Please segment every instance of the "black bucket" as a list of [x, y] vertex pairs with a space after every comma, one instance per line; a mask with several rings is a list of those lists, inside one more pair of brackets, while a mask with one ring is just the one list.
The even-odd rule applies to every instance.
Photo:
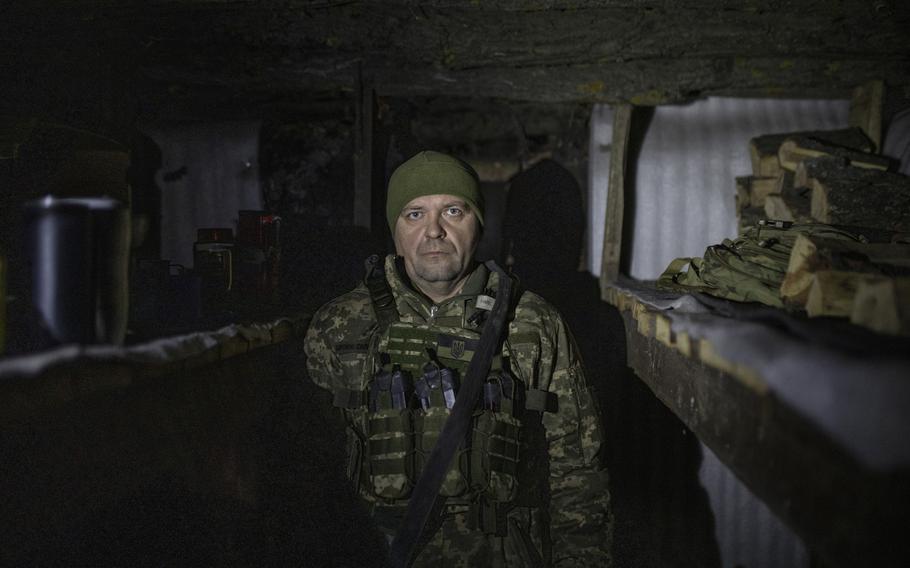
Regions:
[[26, 233], [31, 269], [32, 301], [47, 331], [59, 343], [99, 343], [122, 344], [126, 334], [128, 311], [128, 273], [130, 234], [129, 212], [121, 202], [108, 198], [54, 198], [49, 196], [26, 204]]

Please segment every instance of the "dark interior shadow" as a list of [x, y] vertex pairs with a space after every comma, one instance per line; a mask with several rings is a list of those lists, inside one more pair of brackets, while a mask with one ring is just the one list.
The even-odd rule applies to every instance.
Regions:
[[379, 238], [365, 228], [349, 226], [315, 226], [304, 216], [290, 216], [283, 219], [282, 271], [279, 292], [282, 306], [307, 313], [312, 313], [322, 305], [337, 296], [354, 288], [364, 278], [364, 261], [372, 254], [384, 254], [386, 248]]
[[201, 376], [182, 374], [146, 385], [86, 400], [20, 429], [8, 429], [0, 438], [0, 454], [8, 465], [0, 475], [4, 488], [17, 496], [2, 505], [4, 534], [17, 545], [0, 550], [1, 566], [189, 566], [310, 566], [385, 567], [385, 544], [345, 475], [344, 434], [329, 395], [305, 377], [305, 358], [299, 341], [289, 341], [277, 350], [228, 363]]
[[626, 158], [624, 203], [622, 239], [624, 253], [620, 260], [620, 273], [629, 274], [631, 263], [631, 252], [634, 246], [635, 215], [636, 207], [636, 189], [639, 157], [640, 156], [645, 135], [653, 119], [655, 112], [655, 107], [635, 107], [633, 111], [633, 117]]
[[707, 495], [697, 478], [702, 457], [699, 441], [673, 413], [661, 403], [627, 365], [625, 327], [620, 312], [600, 300], [598, 280], [589, 273], [577, 271], [584, 230], [580, 187], [570, 172], [556, 162], [547, 159], [515, 177], [511, 183], [503, 226], [504, 250], [524, 288], [536, 292], [552, 303], [563, 314], [578, 344], [592, 389], [596, 392], [608, 441], [602, 460], [610, 472], [614, 516], [614, 558], [616, 567], [651, 567], [676, 566], [708, 568], [720, 566], [719, 548], [715, 539], [714, 522]]
[[162, 153], [160, 148], [152, 138], [136, 130], [131, 144], [130, 165], [127, 175], [131, 189], [133, 222], [133, 243], [134, 255], [138, 258], [160, 258], [161, 229], [161, 189], [157, 184], [156, 175], [162, 164]]

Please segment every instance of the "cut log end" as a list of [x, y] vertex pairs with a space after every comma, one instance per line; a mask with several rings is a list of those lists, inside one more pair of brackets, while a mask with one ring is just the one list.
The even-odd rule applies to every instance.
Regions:
[[767, 218], [777, 220], [790, 222], [797, 221], [791, 209], [785, 201], [782, 195], [776, 194], [767, 196], [765, 203], [764, 210]]
[[843, 317], [850, 316], [859, 282], [863, 275], [855, 272], [826, 271], [815, 274], [810, 287], [805, 307], [808, 317], [830, 316]]
[[900, 278], [866, 277], [859, 281], [850, 316], [851, 322], [880, 333], [899, 335], [910, 335], [910, 278]]
[[812, 187], [810, 208], [812, 218], [822, 223], [831, 223], [830, 207], [828, 199], [828, 193], [827, 188], [816, 180], [811, 180], [810, 188]]
[[780, 294], [785, 303], [801, 306], [805, 305], [812, 279], [812, 273], [809, 266], [809, 258], [813, 256], [817, 249], [816, 245], [811, 239], [804, 235], [798, 235], [792, 247], [786, 275], [781, 285]]

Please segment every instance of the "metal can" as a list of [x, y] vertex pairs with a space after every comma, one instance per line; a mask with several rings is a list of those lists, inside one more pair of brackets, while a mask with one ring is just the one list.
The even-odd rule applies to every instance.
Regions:
[[197, 240], [194, 244], [194, 271], [201, 276], [206, 289], [226, 292], [231, 290], [233, 285], [233, 231], [229, 228], [203, 228], [197, 230]]

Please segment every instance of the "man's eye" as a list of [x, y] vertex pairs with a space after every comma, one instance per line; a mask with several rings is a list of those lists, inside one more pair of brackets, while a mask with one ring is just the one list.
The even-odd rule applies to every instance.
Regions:
[[450, 216], [458, 216], [462, 215], [463, 211], [461, 208], [457, 207], [450, 207], [446, 209], [446, 214]]
[[411, 211], [407, 213], [406, 214], [406, 218], [414, 220], [418, 219], [421, 217], [422, 213], [421, 211]]

